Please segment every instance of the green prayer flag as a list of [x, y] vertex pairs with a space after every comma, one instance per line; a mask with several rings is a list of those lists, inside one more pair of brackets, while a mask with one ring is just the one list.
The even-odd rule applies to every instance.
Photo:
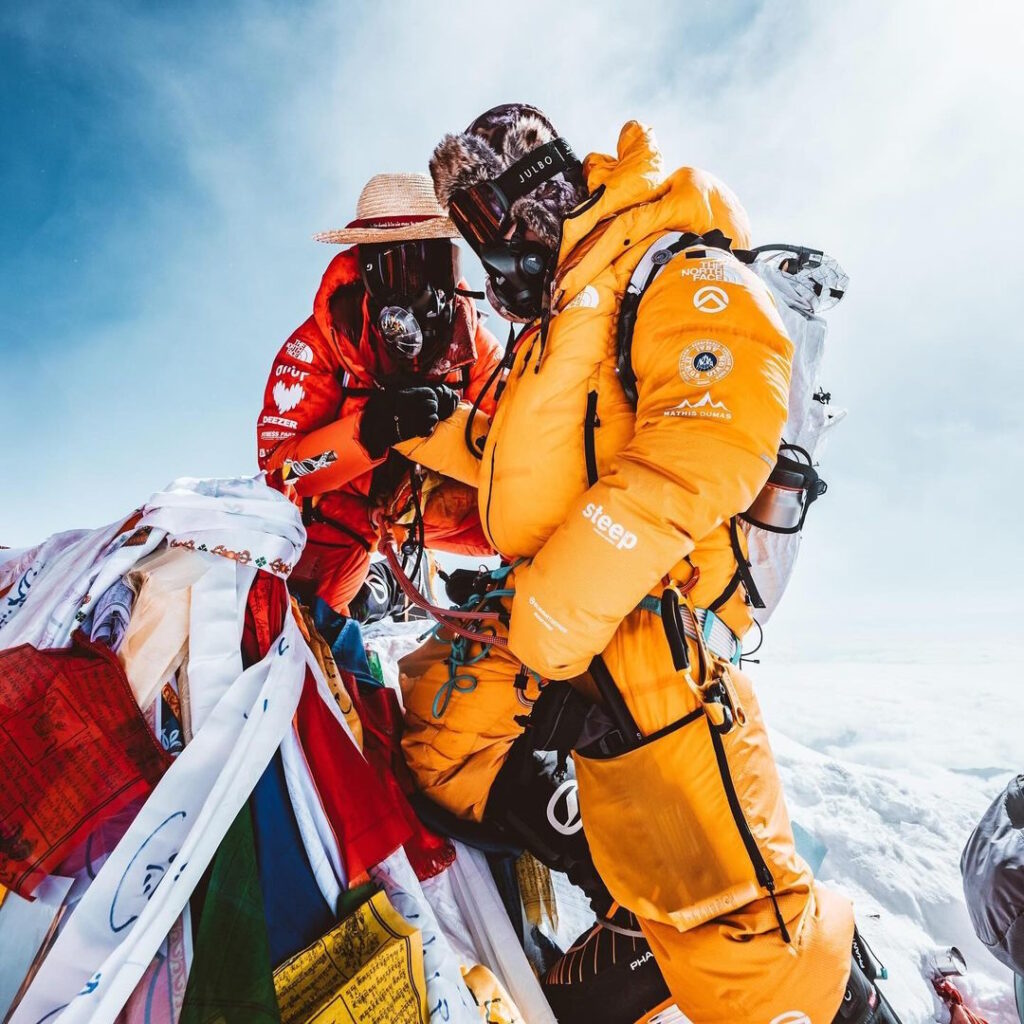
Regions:
[[280, 1015], [274, 987], [262, 894], [258, 876], [251, 813], [247, 802], [230, 827], [214, 858], [199, 922], [192, 968], [188, 981], [180, 1024], [280, 1024]]

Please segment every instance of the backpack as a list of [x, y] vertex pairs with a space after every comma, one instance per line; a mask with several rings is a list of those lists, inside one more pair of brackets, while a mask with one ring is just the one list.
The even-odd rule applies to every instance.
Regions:
[[[730, 240], [717, 230], [701, 235], [679, 232], [666, 233], [647, 250], [631, 277], [620, 308], [618, 327], [618, 374], [628, 399], [636, 406], [637, 393], [631, 358], [632, 338], [641, 298], [666, 265], [682, 253], [689, 259], [706, 259], [705, 247], [729, 251], [757, 275], [770, 291], [794, 348], [787, 420], [775, 467], [749, 509], [729, 522], [737, 571], [731, 583], [710, 608], [715, 610], [726, 602], [741, 582], [744, 586], [756, 621], [762, 626], [774, 612], [793, 571], [807, 511], [828, 487], [816, 471], [828, 433], [847, 413], [831, 406], [831, 395], [821, 387], [819, 375], [827, 326], [820, 314], [835, 305], [845, 293], [849, 278], [838, 263], [820, 250], [784, 244], [767, 245], [751, 250], [732, 250]], [[747, 556], [743, 554], [738, 531], [746, 534]]]
[[960, 864], [967, 907], [976, 935], [992, 954], [1019, 977], [1024, 976], [1024, 775], [1017, 775], [990, 805], [967, 842], [962, 854]]

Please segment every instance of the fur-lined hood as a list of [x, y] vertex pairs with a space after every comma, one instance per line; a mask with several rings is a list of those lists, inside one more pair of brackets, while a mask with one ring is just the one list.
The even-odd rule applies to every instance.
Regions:
[[[543, 113], [536, 108], [525, 104], [507, 104], [488, 111], [475, 120], [464, 133], [446, 135], [435, 149], [429, 167], [438, 200], [443, 209], [448, 210], [453, 192], [497, 177], [505, 170], [534, 150], [558, 137], [556, 130]], [[529, 228], [552, 248], [557, 248], [563, 216], [586, 197], [586, 193], [578, 174], [561, 173], [550, 179], [513, 203], [510, 213], [515, 219]]]
[[597, 153], [586, 156], [583, 169], [592, 200], [582, 206], [578, 214], [569, 213], [562, 226], [557, 282], [564, 295], [571, 298], [603, 269], [630, 248], [655, 233], [674, 230], [703, 233], [717, 227], [739, 248], [749, 247], [751, 234], [748, 215], [733, 191], [713, 175], [700, 169], [684, 167], [665, 178], [662, 157], [652, 129], [632, 120], [622, 127], [615, 156]]

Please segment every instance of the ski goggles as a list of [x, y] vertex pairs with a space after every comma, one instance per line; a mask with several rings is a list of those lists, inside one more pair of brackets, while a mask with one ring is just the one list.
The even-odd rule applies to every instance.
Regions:
[[510, 211], [516, 200], [527, 194], [557, 174], [579, 172], [582, 166], [564, 139], [558, 138], [535, 149], [513, 164], [495, 179], [480, 182], [466, 188], [455, 190], [449, 198], [449, 216], [461, 234], [475, 251], [488, 244], [504, 237], [510, 226]]
[[363, 282], [371, 297], [382, 300], [395, 298], [416, 299], [432, 288], [451, 298], [460, 275], [458, 248], [448, 239], [431, 239], [396, 243], [363, 244], [358, 247]]

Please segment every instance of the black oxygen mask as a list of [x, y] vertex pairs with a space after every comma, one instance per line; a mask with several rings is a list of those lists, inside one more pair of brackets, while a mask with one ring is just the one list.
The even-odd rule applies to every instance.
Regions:
[[413, 373], [426, 372], [450, 344], [455, 313], [456, 283], [459, 278], [459, 255], [457, 247], [448, 239], [420, 240], [359, 246], [361, 273], [369, 298], [370, 312], [387, 353], [404, 369]]

